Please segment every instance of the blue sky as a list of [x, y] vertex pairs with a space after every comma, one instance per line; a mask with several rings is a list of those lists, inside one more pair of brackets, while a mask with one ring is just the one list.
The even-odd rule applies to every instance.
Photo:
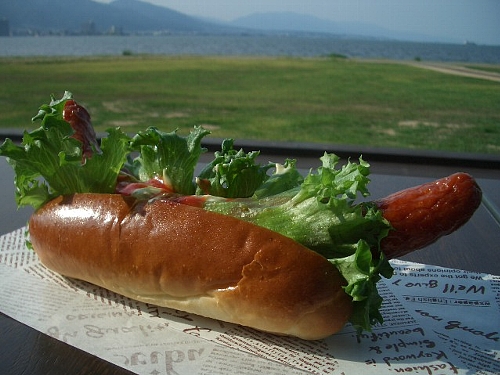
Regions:
[[[361, 22], [373, 24], [397, 31], [407, 31], [428, 34], [451, 39], [463, 41], [467, 40], [482, 44], [489, 44], [500, 45], [500, 0], [306, 0], [188, 0], [143, 0], [157, 5], [161, 5], [190, 15], [206, 17], [222, 20], [230, 20], [258, 12], [293, 12], [307, 14], [334, 21], [345, 22]], [[112, 0], [95, 0], [103, 2], [109, 2]]]

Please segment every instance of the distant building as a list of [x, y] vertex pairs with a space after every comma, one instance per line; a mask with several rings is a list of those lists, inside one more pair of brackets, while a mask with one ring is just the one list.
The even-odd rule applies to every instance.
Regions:
[[124, 35], [123, 28], [119, 26], [116, 26], [112, 25], [108, 31], [108, 34], [111, 35]]
[[10, 29], [9, 22], [7, 18], [3, 17], [4, 18], [0, 18], [0, 36], [9, 36], [10, 34]]
[[95, 35], [97, 34], [95, 22], [91, 20], [89, 20], [89, 21], [83, 24], [82, 23], [82, 28], [81, 33], [84, 35]]

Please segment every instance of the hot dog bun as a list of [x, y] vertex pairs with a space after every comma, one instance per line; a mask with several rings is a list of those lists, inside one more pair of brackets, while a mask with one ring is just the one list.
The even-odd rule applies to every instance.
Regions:
[[71, 196], [59, 197], [45, 205], [31, 216], [29, 225], [31, 242], [43, 264], [54, 271], [68, 277], [84, 280], [137, 300], [280, 334], [296, 336], [305, 339], [320, 339], [339, 331], [346, 323], [352, 312], [352, 300], [341, 288], [344, 281], [337, 269], [323, 257], [290, 239], [267, 229], [227, 216], [163, 199], [139, 203], [117, 194], [76, 194]]

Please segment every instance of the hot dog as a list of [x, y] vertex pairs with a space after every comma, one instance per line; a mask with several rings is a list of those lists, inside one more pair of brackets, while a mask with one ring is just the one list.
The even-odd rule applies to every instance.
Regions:
[[[310, 339], [319, 339], [337, 332], [349, 321], [359, 330], [370, 329], [371, 325], [382, 321], [379, 311], [381, 300], [376, 288], [377, 280], [393, 275], [388, 259], [422, 247], [457, 229], [469, 219], [480, 204], [481, 190], [470, 175], [462, 173], [373, 202], [355, 202], [358, 195], [367, 196], [369, 165], [363, 159], [336, 169], [338, 157], [327, 153], [321, 158], [322, 166], [304, 177], [296, 170], [294, 161], [288, 160], [282, 165], [255, 163], [257, 152], [248, 153], [232, 149], [232, 140], [225, 140], [212, 161], [194, 179], [194, 169], [202, 151], [201, 140], [209, 132], [197, 126], [186, 138], [152, 128], [131, 138], [118, 129], [111, 129], [98, 145], [87, 111], [73, 100], [69, 92], [61, 98], [41, 107], [36, 119], [42, 119], [42, 127], [24, 136], [23, 145], [17, 146], [7, 139], [0, 148], [0, 154], [7, 157], [16, 172], [16, 198], [19, 205], [31, 205], [36, 209], [29, 222], [31, 244], [44, 265], [62, 275], [87, 281], [138, 300], [248, 326], [264, 331]], [[430, 233], [426, 229], [433, 220], [439, 220], [439, 229]], [[415, 230], [419, 218], [425, 218], [425, 225]], [[424, 214], [411, 216], [416, 210]]]

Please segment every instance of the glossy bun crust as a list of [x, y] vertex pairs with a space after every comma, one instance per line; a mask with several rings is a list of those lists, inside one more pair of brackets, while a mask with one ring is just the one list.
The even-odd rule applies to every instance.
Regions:
[[352, 312], [352, 301], [342, 290], [343, 279], [336, 268], [321, 256], [290, 239], [274, 232], [237, 219], [164, 199], [139, 203], [116, 194], [77, 194], [70, 196], [58, 197], [32, 215], [29, 225], [31, 242], [43, 264], [54, 271], [68, 277], [84, 280], [137, 300], [255, 328], [260, 330], [307, 339], [320, 339], [335, 333], [344, 326]]

